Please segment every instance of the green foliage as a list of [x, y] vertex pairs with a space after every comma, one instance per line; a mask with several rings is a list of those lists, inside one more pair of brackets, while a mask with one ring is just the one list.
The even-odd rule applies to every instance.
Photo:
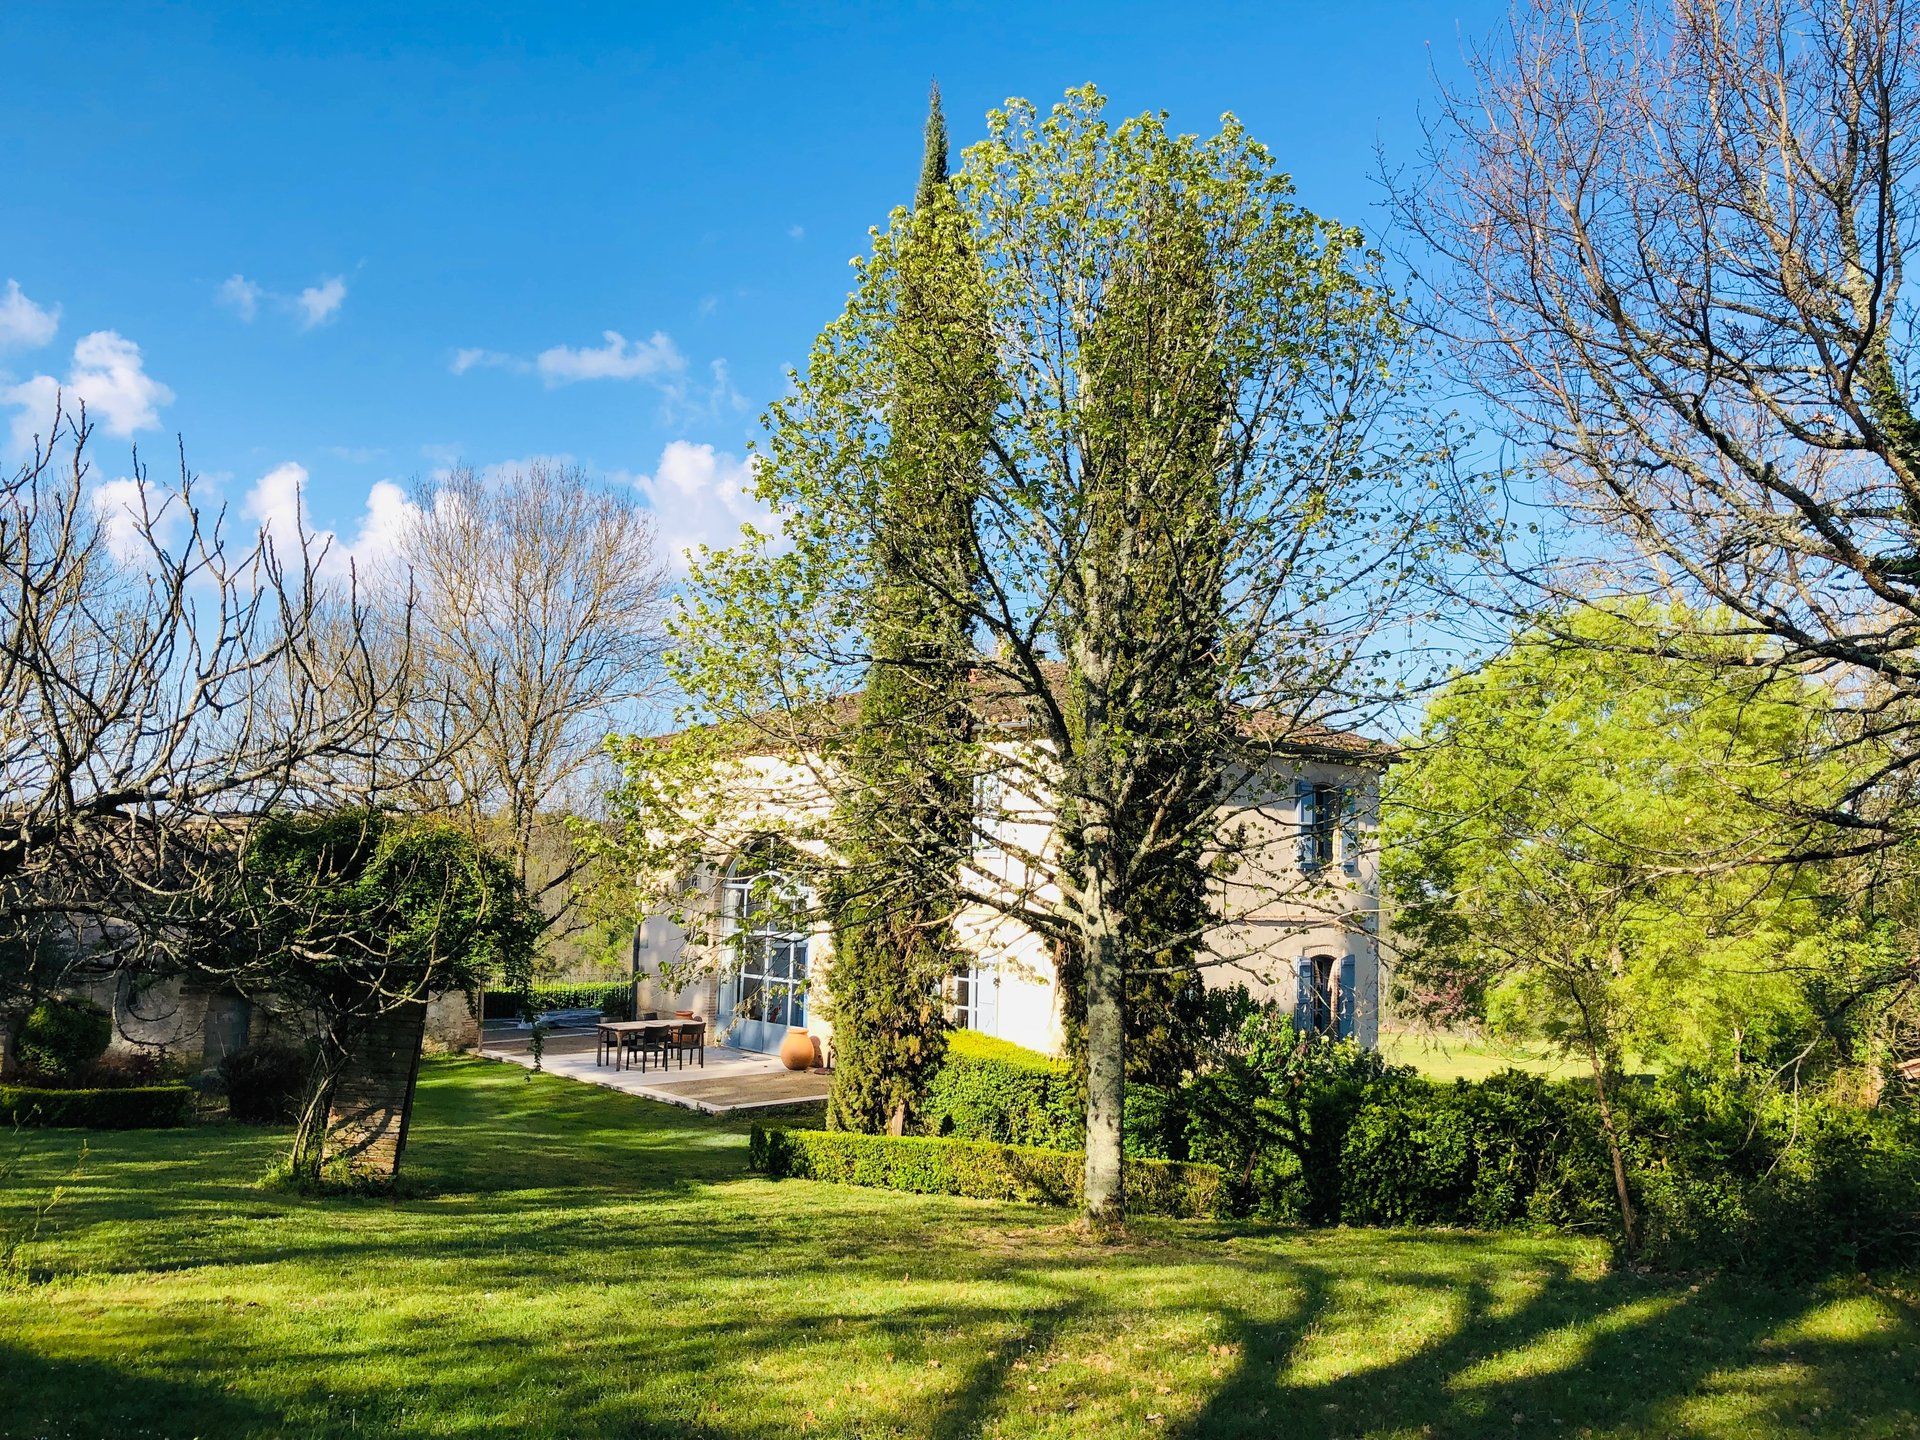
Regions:
[[534, 945], [542, 919], [508, 864], [452, 825], [425, 818], [403, 818], [363, 809], [270, 818], [251, 831], [242, 857], [239, 896], [229, 919], [228, 944], [241, 947], [247, 964], [267, 971], [277, 984], [325, 1004], [359, 1009], [441, 989], [473, 987], [484, 982], [519, 991], [530, 983]]
[[314, 1059], [311, 1048], [275, 1043], [264, 1043], [242, 1047], [223, 1056], [217, 1070], [227, 1097], [230, 1117], [239, 1122], [256, 1124], [291, 1124], [297, 1117], [300, 1101], [310, 1080]]
[[870, 539], [871, 583], [864, 598], [864, 628], [870, 652], [851, 741], [840, 745], [848, 782], [837, 800], [842, 870], [829, 888], [834, 930], [832, 1006], [837, 1056], [828, 1116], [833, 1127], [869, 1131], [909, 1124], [943, 1048], [942, 983], [963, 964], [949, 923], [959, 907], [957, 871], [973, 830], [969, 748], [973, 733], [971, 607], [980, 578], [971, 515], [995, 397], [990, 337], [965, 228], [947, 179], [946, 132], [936, 87], [931, 100], [922, 177], [913, 212], [899, 221], [899, 292], [892, 333], [889, 427]]
[[[922, 1137], [894, 1137], [831, 1131], [763, 1130], [756, 1126], [750, 1138], [749, 1164], [773, 1178], [800, 1178], [929, 1194], [944, 1194], [1065, 1206], [1080, 1204], [1085, 1161], [1079, 1153], [1026, 1146]], [[1133, 1213], [1204, 1219], [1218, 1212], [1220, 1174], [1210, 1166], [1147, 1160], [1130, 1163], [1125, 1173], [1129, 1208]]]
[[1082, 1092], [1068, 1063], [974, 1031], [960, 1030], [949, 1035], [944, 1058], [928, 1085], [921, 1117], [922, 1127], [931, 1135], [1077, 1151], [1083, 1134]]
[[1290, 1017], [1268, 1007], [1246, 1016], [1207, 1066], [1183, 1089], [1187, 1151], [1192, 1159], [1219, 1165], [1225, 1176], [1226, 1203], [1236, 1213], [1310, 1224], [1333, 1224], [1341, 1219], [1338, 1157], [1347, 1129], [1369, 1086], [1391, 1072], [1379, 1054], [1352, 1041], [1298, 1034]]
[[1757, 654], [1754, 641], [1701, 642], [1713, 619], [1677, 608], [1625, 603], [1549, 615], [1488, 666], [1454, 678], [1435, 699], [1404, 762], [1390, 770], [1383, 800], [1384, 882], [1406, 952], [1395, 969], [1403, 1005], [1444, 1018], [1483, 1018], [1495, 1036], [1543, 1040], [1611, 1069], [1626, 1055], [1668, 1063], [1731, 1065], [1801, 1050], [1816, 1029], [1801, 978], [1825, 967], [1798, 963], [1793, 948], [1817, 938], [1836, 921], [1821, 868], [1752, 865], [1753, 857], [1811, 844], [1817, 837], [1789, 821], [1839, 782], [1820, 729], [1828, 700], [1795, 675], [1755, 668], [1751, 681], [1729, 684], [1730, 667]]
[[0, 1084], [0, 1123], [33, 1126], [109, 1129], [160, 1128], [187, 1124], [194, 1118], [194, 1092], [184, 1084], [161, 1085], [102, 1089], [48, 1089]]
[[106, 1010], [90, 1001], [55, 997], [38, 1003], [29, 1013], [18, 1034], [16, 1055], [24, 1070], [49, 1080], [63, 1081], [77, 1078], [105, 1052], [112, 1038], [112, 1018]]

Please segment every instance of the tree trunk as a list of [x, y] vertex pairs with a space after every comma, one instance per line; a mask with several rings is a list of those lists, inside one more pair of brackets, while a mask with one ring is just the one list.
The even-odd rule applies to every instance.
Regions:
[[1123, 955], [1107, 912], [1098, 914], [1085, 948], [1086, 1037], [1086, 1089], [1084, 1211], [1088, 1225], [1099, 1230], [1124, 1224], [1123, 1125], [1124, 1093], [1124, 988]]
[[338, 1083], [346, 1062], [346, 1048], [340, 1033], [340, 1022], [336, 1021], [323, 1028], [318, 1043], [307, 1095], [297, 1122], [288, 1158], [289, 1167], [294, 1180], [308, 1184], [318, 1183], [321, 1174], [327, 1125]]
[[1631, 1200], [1621, 1140], [1615, 1122], [1605, 1083], [1605, 1061], [1597, 1047], [1589, 1043], [1588, 1049], [1603, 1135], [1609, 1154], [1617, 1200], [1622, 1216], [1624, 1247], [1629, 1257], [1637, 1252], [1638, 1241], [1636, 1213]]
[[0, 1081], [12, 1080], [17, 1070], [17, 1057], [16, 1044], [19, 1021], [17, 1015], [0, 1015]]

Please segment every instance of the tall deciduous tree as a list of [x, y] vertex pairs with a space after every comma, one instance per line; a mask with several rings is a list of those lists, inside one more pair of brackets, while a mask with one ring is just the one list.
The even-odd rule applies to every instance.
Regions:
[[[1517, 606], [1617, 589], [1680, 597], [1706, 629], [1636, 636], [1636, 647], [1825, 674], [1836, 711], [1836, 738], [1861, 752], [1852, 788], [1780, 830], [1770, 857], [1787, 863], [1834, 852], [1874, 857], [1858, 873], [1879, 895], [1909, 885], [1920, 838], [1920, 417], [1916, 395], [1915, 304], [1904, 273], [1920, 214], [1920, 13], [1909, 0], [1629, 0], [1577, 7], [1530, 0], [1506, 32], [1469, 56], [1470, 82], [1444, 97], [1430, 134], [1430, 163], [1409, 175], [1398, 209], [1426, 246], [1414, 259], [1433, 287], [1438, 328], [1453, 344], [1456, 371], [1489, 401], [1523, 467], [1575, 521], [1575, 563], [1546, 563], [1516, 547], [1505, 557], [1523, 585]], [[1862, 983], [1880, 994], [1920, 991], [1920, 956], [1911, 950]], [[1592, 574], [1596, 535], [1625, 540], [1598, 581]]]
[[872, 526], [872, 575], [865, 626], [872, 647], [841, 793], [844, 868], [833, 883], [832, 1009], [837, 1056], [829, 1122], [850, 1129], [903, 1131], [942, 1049], [944, 985], [960, 963], [951, 928], [958, 908], [956, 861], [970, 833], [972, 621], [978, 577], [971, 516], [995, 397], [990, 341], [966, 234], [949, 185], [946, 129], [937, 87], [931, 96], [920, 184], [900, 241], [901, 290], [895, 337], [899, 360], [890, 401], [890, 434]]
[[547, 915], [547, 943], [565, 940], [586, 922], [576, 894], [590, 861], [569, 832], [568, 819], [590, 809], [604, 789], [594, 772], [609, 732], [633, 722], [634, 706], [657, 692], [666, 575], [651, 515], [574, 466], [535, 461], [495, 478], [461, 468], [419, 492], [401, 534], [389, 582], [390, 594], [413, 598], [415, 663], [443, 683], [464, 737], [438, 789], [417, 797], [430, 808], [447, 810], [504, 855]]
[[1633, 638], [1653, 629], [1706, 628], [1711, 617], [1653, 614], [1647, 605], [1575, 608], [1520, 636], [1509, 654], [1450, 682], [1430, 706], [1421, 731], [1390, 776], [1383, 842], [1404, 1002], [1447, 1019], [1485, 1020], [1497, 1034], [1548, 1041], [1590, 1068], [1612, 1157], [1628, 1245], [1636, 1228], [1611, 1091], [1627, 1056], [1668, 1062], [1793, 1064], [1818, 1036], [1808, 997], [1834, 956], [1806, 965], [1795, 946], [1835, 924], [1828, 874], [1752, 864], [1774, 839], [1779, 815], [1816, 804], [1845, 780], [1830, 752], [1825, 696], [1801, 679], [1752, 669], [1745, 684], [1727, 684], [1727, 670], [1757, 655], [1757, 643], [1726, 641], [1719, 656], [1653, 657], [1633, 653]]
[[[1376, 640], [1409, 609], [1430, 550], [1419, 505], [1444, 438], [1409, 426], [1400, 382], [1408, 339], [1358, 234], [1301, 211], [1272, 157], [1229, 117], [1212, 139], [1173, 135], [1154, 114], [1110, 126], [1097, 91], [1081, 89], [1044, 116], [1022, 101], [999, 111], [952, 181], [954, 229], [971, 262], [943, 272], [949, 314], [985, 317], [993, 404], [973, 439], [978, 388], [968, 381], [933, 414], [895, 403], [921, 377], [938, 386], [968, 373], [915, 359], [924, 332], [910, 323], [921, 232], [904, 211], [875, 240], [844, 313], [824, 330], [791, 397], [773, 406], [759, 490], [782, 516], [783, 535], [707, 558], [675, 627], [674, 665], [705, 718], [726, 723], [686, 742], [696, 759], [772, 751], [833, 795], [851, 783], [836, 740], [871, 656], [868, 600], [882, 579], [906, 578], [957, 610], [981, 645], [971, 693], [980, 728], [967, 755], [982, 797], [961, 845], [946, 828], [915, 824], [917, 846], [955, 867], [970, 934], [1009, 924], [1041, 936], [1080, 966], [1089, 1086], [1085, 1205], [1096, 1223], [1119, 1218], [1124, 1204], [1120, 1129], [1127, 979], [1180, 966], [1180, 945], [1209, 945], [1245, 913], [1312, 886], [1276, 857], [1295, 837], [1235, 820], [1260, 806], [1270, 758], [1311, 725], [1351, 722], [1375, 705], [1398, 658]], [[901, 568], [883, 578], [875, 563], [876, 516], [888, 515], [890, 468], [910, 446], [983, 455], [965, 545], [978, 570], [955, 570], [947, 510], [918, 512], [913, 535], [888, 539]], [[634, 747], [632, 773], [647, 835], [710, 834], [733, 786], [690, 783], [667, 747]], [[1151, 935], [1133, 933], [1134, 900], [1201, 856], [1242, 890], [1215, 883], [1201, 912]], [[794, 826], [829, 871], [846, 866], [838, 815], [804, 807]]]

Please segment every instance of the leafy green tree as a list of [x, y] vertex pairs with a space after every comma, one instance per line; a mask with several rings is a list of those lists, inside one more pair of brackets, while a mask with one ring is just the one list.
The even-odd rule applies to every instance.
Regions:
[[1754, 863], [1775, 852], [1775, 835], [1839, 779], [1822, 751], [1826, 699], [1808, 684], [1755, 665], [1746, 683], [1728, 683], [1735, 655], [1651, 654], [1640, 645], [1650, 633], [1698, 633], [1701, 617], [1639, 604], [1558, 613], [1483, 669], [1455, 677], [1436, 698], [1383, 796], [1384, 879], [1400, 949], [1394, 971], [1403, 1002], [1441, 1016], [1482, 1019], [1495, 1034], [1545, 1040], [1589, 1065], [1615, 1168], [1619, 1203], [1629, 1246], [1636, 1231], [1610, 1089], [1628, 1056], [1670, 1063], [1727, 1062], [1754, 1036], [1803, 1025], [1805, 988], [1792, 951], [1833, 921], [1816, 868]]
[[[315, 1032], [314, 1060], [288, 1160], [295, 1179], [315, 1183], [330, 1160], [328, 1125], [336, 1093], [369, 1030], [386, 1017], [420, 1015], [430, 995], [487, 984], [524, 990], [530, 982], [534, 948], [543, 918], [508, 863], [451, 823], [352, 809], [263, 820], [249, 832], [218, 906], [194, 916], [192, 962], [249, 990], [263, 991], [306, 1014]], [[399, 1100], [402, 1136], [413, 1097], [410, 1084]]]
[[[1293, 840], [1220, 818], [1253, 807], [1298, 727], [1355, 721], [1387, 690], [1403, 657], [1374, 640], [1411, 612], [1434, 547], [1423, 507], [1446, 436], [1406, 404], [1407, 332], [1359, 234], [1304, 212], [1270, 154], [1229, 117], [1211, 139], [1172, 134], [1157, 114], [1109, 125], [1091, 87], [1043, 114], [1024, 101], [990, 115], [988, 139], [969, 150], [933, 226], [901, 210], [862, 261], [844, 313], [824, 329], [791, 395], [772, 407], [758, 491], [781, 517], [781, 531], [702, 560], [673, 629], [671, 663], [706, 727], [669, 744], [624, 746], [632, 867], [671, 877], [723, 837], [769, 818], [768, 786], [797, 778], [783, 821], [791, 841], [831, 875], [857, 874], [844, 831], [848, 807], [806, 804], [807, 788], [864, 791], [938, 874], [956, 874], [964, 924], [1010, 920], [1054, 945], [1084, 1009], [1088, 1217], [1102, 1223], [1123, 1214], [1121, 1123], [1129, 981], [1188, 970], [1229, 922], [1218, 883], [1155, 930], [1140, 925], [1148, 898], [1233, 874], [1254, 907], [1296, 889], [1270, 848]], [[959, 757], [979, 795], [963, 833], [926, 820], [923, 768], [858, 773], [845, 756], [853, 691], [870, 681], [875, 590], [902, 578], [959, 613], [978, 646], [969, 698], [978, 729]], [[968, 259], [939, 269], [943, 315], [984, 318], [992, 375], [927, 359], [924, 328], [912, 319], [930, 229]], [[962, 548], [950, 543], [960, 509], [894, 508], [896, 466], [911, 454], [951, 457], [943, 469], [972, 491]], [[943, 397], [937, 408], [905, 403], [927, 382]]]
[[978, 569], [970, 517], [995, 398], [990, 340], [977, 286], [965, 272], [973, 263], [949, 183], [946, 127], [936, 86], [930, 101], [921, 181], [900, 241], [899, 367], [890, 401], [890, 431], [871, 534], [872, 572], [865, 625], [872, 647], [839, 795], [845, 865], [833, 880], [828, 901], [834, 928], [831, 989], [837, 1053], [828, 1122], [838, 1128], [903, 1133], [944, 1047], [943, 983], [962, 964], [950, 927], [958, 905], [956, 863], [970, 833], [971, 777], [965, 754], [973, 732], [969, 688], [975, 649], [970, 631]]

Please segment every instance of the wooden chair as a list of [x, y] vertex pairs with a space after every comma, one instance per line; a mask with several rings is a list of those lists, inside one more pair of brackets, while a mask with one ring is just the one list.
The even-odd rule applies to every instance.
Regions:
[[703, 1021], [675, 1026], [672, 1032], [672, 1047], [677, 1057], [680, 1068], [684, 1068], [686, 1057], [690, 1054], [696, 1054], [699, 1068], [704, 1068], [704, 1049], [705, 1025]]
[[[647, 1061], [650, 1056], [657, 1056], [665, 1069], [670, 1046], [671, 1027], [656, 1027], [625, 1033], [626, 1051], [629, 1060], [637, 1056], [639, 1067], [643, 1072], [648, 1068]], [[658, 1017], [650, 1014], [639, 1018], [653, 1019]]]

